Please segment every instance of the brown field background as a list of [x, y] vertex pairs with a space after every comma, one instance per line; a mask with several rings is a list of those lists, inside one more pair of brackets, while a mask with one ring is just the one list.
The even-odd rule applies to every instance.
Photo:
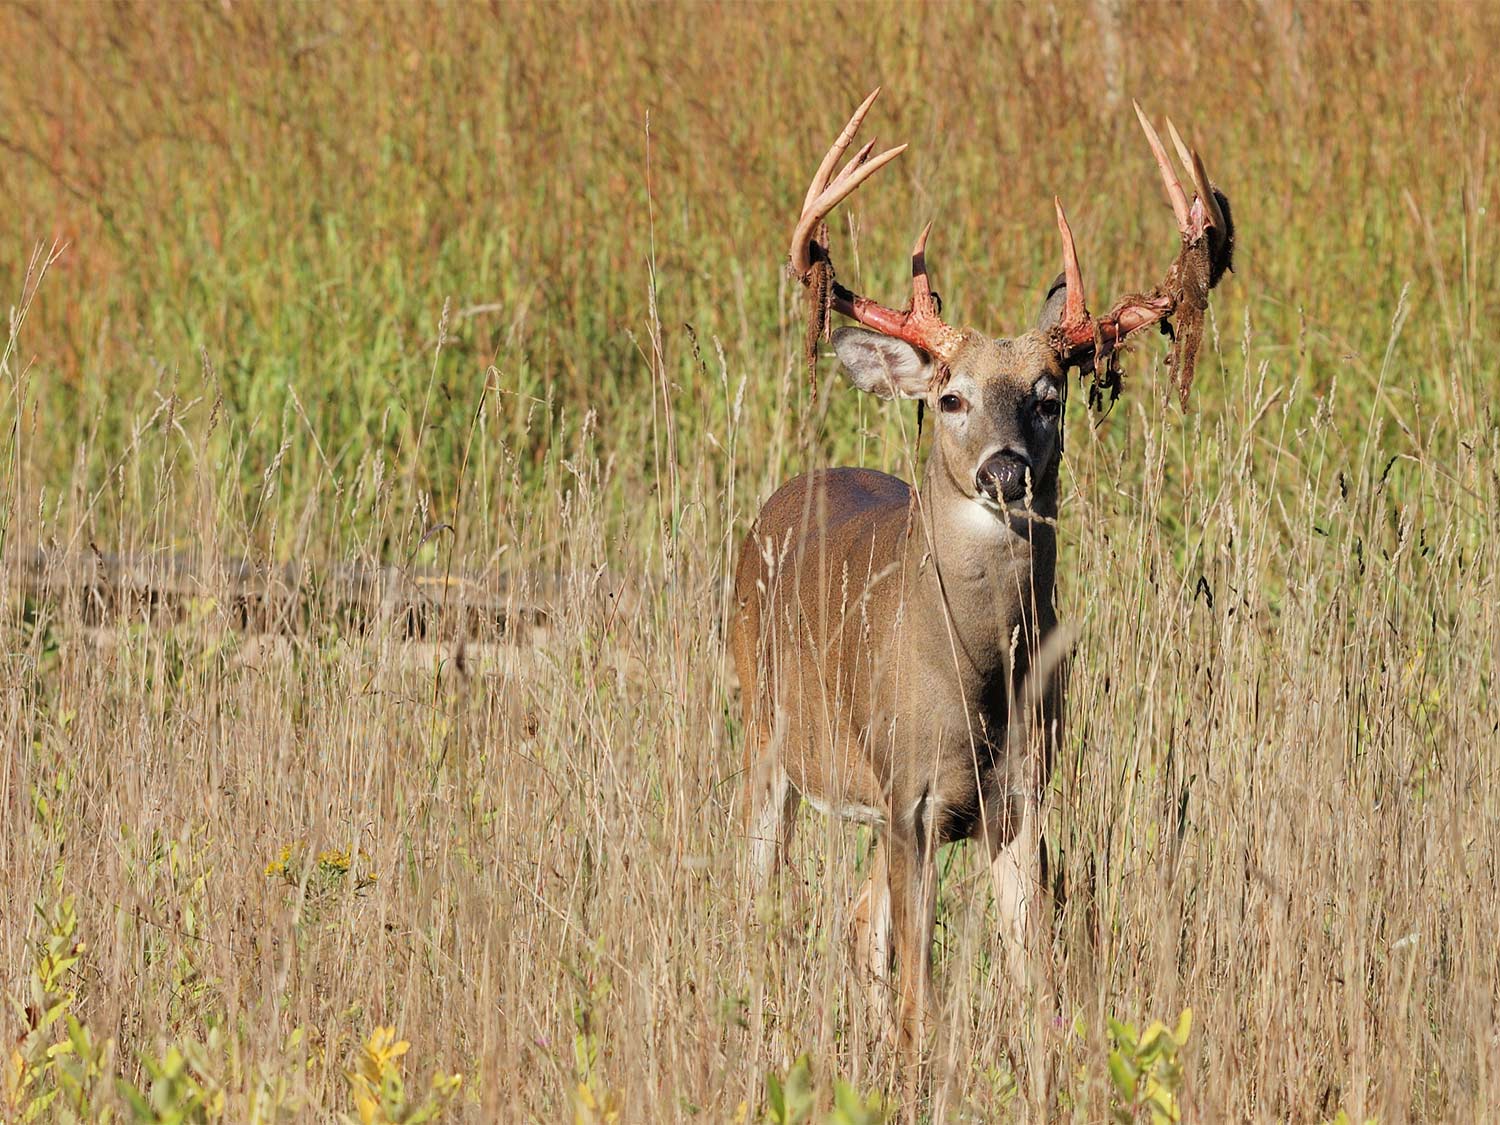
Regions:
[[[0, 373], [0, 657], [0, 956], [5, 1120], [383, 1120], [776, 1121], [766, 1082], [809, 1056], [814, 1120], [859, 1121], [838, 1081], [921, 1121], [1142, 1119], [1110, 1080], [1108, 1022], [1193, 1019], [1176, 1094], [1184, 1121], [1485, 1121], [1500, 1112], [1500, 797], [1497, 264], [1490, 257], [1500, 9], [1484, 4], [669, 5], [168, 4], [0, 5], [0, 279], [9, 313]], [[1095, 307], [1155, 280], [1174, 252], [1171, 221], [1129, 100], [1182, 125], [1235, 205], [1238, 268], [1216, 294], [1191, 413], [1170, 402], [1157, 340], [1136, 346], [1123, 399], [1104, 417], [1069, 404], [1059, 613], [1078, 627], [1066, 748], [1049, 793], [1045, 829], [1066, 903], [1051, 917], [1045, 959], [1065, 1014], [1045, 1033], [1057, 1083], [1043, 1106], [1013, 1072], [1021, 1003], [1007, 988], [979, 857], [945, 853], [937, 970], [944, 1005], [925, 1089], [902, 1105], [891, 1049], [866, 1010], [844, 934], [868, 839], [806, 814], [787, 893], [750, 902], [742, 892], [738, 707], [722, 641], [733, 553], [757, 505], [787, 475], [813, 465], [860, 462], [910, 476], [920, 458], [911, 410], [857, 399], [825, 359], [815, 395], [799, 360], [802, 308], [780, 265], [807, 178], [850, 109], [877, 82], [886, 89], [865, 130], [912, 148], [845, 211], [834, 238], [842, 276], [895, 300], [912, 234], [935, 217], [932, 257], [949, 318], [998, 334], [1023, 330], [1059, 261], [1050, 196], [1067, 202]], [[419, 641], [399, 621], [316, 614], [289, 635], [242, 631], [224, 566], [378, 564], [481, 577], [545, 620], [459, 639], [454, 584]], [[100, 552], [190, 561], [199, 583], [169, 617], [131, 599], [100, 612], [80, 585], [21, 586], [14, 561], [40, 546], [62, 561]], [[371, 1035], [389, 1025], [411, 1049], [397, 1059]]]

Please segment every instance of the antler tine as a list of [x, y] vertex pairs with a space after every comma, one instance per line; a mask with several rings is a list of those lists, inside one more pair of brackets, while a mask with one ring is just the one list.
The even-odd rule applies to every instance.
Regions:
[[850, 175], [866, 161], [876, 144], [876, 139], [872, 138], [855, 153], [831, 182], [838, 183]]
[[827, 186], [834, 166], [852, 142], [866, 115], [882, 90], [878, 85], [857, 108], [822, 161], [810, 185], [803, 207], [804, 214]]
[[902, 144], [864, 162], [833, 181], [805, 207], [794, 233], [790, 252], [792, 270], [798, 277], [805, 277], [811, 266], [809, 244], [812, 234], [830, 211], [851, 194], [868, 178], [906, 150], [907, 144]]
[[1073, 324], [1088, 320], [1083, 281], [1075, 244], [1064, 210], [1059, 198], [1055, 196], [1054, 200], [1058, 227], [1062, 242], [1066, 292], [1064, 318], [1063, 324]]
[[1170, 362], [1182, 406], [1187, 405], [1210, 292], [1231, 265], [1234, 232], [1225, 197], [1218, 194], [1209, 182], [1202, 160], [1186, 143], [1169, 119], [1166, 124], [1173, 144], [1197, 192], [1190, 203], [1158, 133], [1137, 102], [1133, 104], [1176, 215], [1181, 245], [1163, 280], [1147, 292], [1127, 293], [1098, 319], [1086, 313], [1076, 252], [1062, 207], [1057, 205], [1058, 226], [1063, 239], [1067, 293], [1065, 317], [1053, 327], [1051, 339], [1063, 361], [1094, 372], [1096, 392], [1107, 388], [1118, 394], [1120, 376], [1112, 358], [1131, 335], [1154, 324], [1167, 323], [1173, 342]]
[[1222, 213], [1210, 184], [1201, 159], [1196, 151], [1192, 150], [1186, 145], [1172, 121], [1168, 117], [1166, 124], [1182, 165], [1192, 179], [1198, 196], [1201, 201], [1208, 217], [1209, 223], [1222, 233], [1225, 225]]
[[915, 240], [911, 254], [912, 272], [912, 310], [919, 315], [936, 314], [936, 301], [931, 287], [925, 259], [926, 245], [934, 222], [930, 219]]
[[1222, 236], [1226, 231], [1226, 222], [1216, 195], [1209, 181], [1201, 159], [1196, 151], [1191, 153], [1193, 177], [1200, 197], [1208, 210], [1211, 224]]
[[1170, 118], [1166, 118], [1165, 121], [1168, 132], [1183, 168], [1191, 177], [1192, 171], [1192, 161], [1190, 151]]
[[1189, 215], [1188, 201], [1157, 132], [1137, 102], [1133, 101], [1134, 109], [1151, 148], [1172, 205], [1179, 229], [1186, 229]]

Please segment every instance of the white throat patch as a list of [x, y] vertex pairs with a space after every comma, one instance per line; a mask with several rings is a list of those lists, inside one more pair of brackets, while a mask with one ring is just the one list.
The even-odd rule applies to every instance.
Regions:
[[1010, 533], [1008, 513], [1004, 505], [988, 496], [973, 497], [961, 507], [962, 515], [961, 521], [965, 528], [976, 534], [983, 534], [997, 536]]

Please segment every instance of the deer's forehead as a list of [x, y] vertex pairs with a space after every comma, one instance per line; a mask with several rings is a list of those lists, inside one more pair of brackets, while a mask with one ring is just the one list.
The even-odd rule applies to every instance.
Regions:
[[992, 339], [984, 337], [973, 339], [953, 367], [955, 376], [963, 376], [977, 386], [985, 389], [1027, 391], [1043, 376], [1062, 377], [1062, 368], [1056, 354], [1033, 333], [1021, 337]]

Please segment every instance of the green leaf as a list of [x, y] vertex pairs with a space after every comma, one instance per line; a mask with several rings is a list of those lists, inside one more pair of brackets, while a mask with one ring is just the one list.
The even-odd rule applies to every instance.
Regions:
[[587, 1081], [592, 1075], [596, 1067], [598, 1055], [598, 1043], [596, 1037], [586, 1032], [580, 1032], [574, 1036], [574, 1049], [575, 1065], [580, 1079]]
[[1135, 1053], [1138, 1037], [1136, 1030], [1132, 1025], [1118, 1021], [1110, 1016], [1107, 1020], [1110, 1033], [1115, 1042], [1127, 1052], [1131, 1054]]
[[80, 1056], [87, 1058], [92, 1054], [92, 1043], [87, 1031], [73, 1014], [69, 1013], [66, 1017], [65, 1023], [68, 1033], [69, 1040], [75, 1052]]
[[1126, 1101], [1131, 1102], [1135, 1100], [1137, 1085], [1137, 1074], [1132, 1066], [1118, 1051], [1110, 1052], [1108, 1065], [1111, 1078], [1117, 1090]]
[[846, 1081], [839, 1079], [834, 1084], [835, 1111], [828, 1120], [828, 1125], [881, 1125], [886, 1119], [885, 1108], [879, 1094], [873, 1091], [868, 1097], [863, 1097]]
[[1141, 1070], [1151, 1070], [1165, 1053], [1167, 1046], [1164, 1036], [1153, 1036], [1149, 1042], [1144, 1042], [1140, 1045], [1135, 1053], [1135, 1061]]
[[1146, 1101], [1152, 1117], [1153, 1125], [1173, 1125], [1180, 1121], [1180, 1113], [1174, 1097], [1170, 1091], [1158, 1086], [1152, 1090]]
[[24, 1119], [29, 1121], [38, 1119], [41, 1114], [60, 1093], [60, 1088], [55, 1087], [39, 1095], [31, 1101], [25, 1112]]
[[116, 1091], [128, 1105], [137, 1121], [152, 1122], [156, 1121], [156, 1115], [146, 1097], [132, 1084], [123, 1078], [118, 1078], [116, 1082]]
[[38, 1024], [38, 1029], [48, 1028], [67, 1012], [73, 997], [69, 995], [58, 1000], [49, 1007]]
[[1144, 1062], [1148, 1051], [1153, 1058], [1167, 1049], [1168, 1030], [1161, 1021], [1153, 1021], [1141, 1037], [1138, 1048], [1138, 1054]]
[[795, 1125], [810, 1118], [815, 1106], [815, 1099], [812, 1087], [812, 1077], [811, 1060], [807, 1054], [803, 1054], [795, 1061], [787, 1079], [786, 1096], [787, 1125]]
[[768, 1112], [773, 1125], [787, 1125], [786, 1108], [786, 1103], [782, 1084], [774, 1071], [768, 1071], [766, 1077], [766, 1085]]
[[1191, 1007], [1186, 1007], [1180, 1016], [1173, 1036], [1179, 1045], [1185, 1045], [1191, 1031], [1193, 1012]]

